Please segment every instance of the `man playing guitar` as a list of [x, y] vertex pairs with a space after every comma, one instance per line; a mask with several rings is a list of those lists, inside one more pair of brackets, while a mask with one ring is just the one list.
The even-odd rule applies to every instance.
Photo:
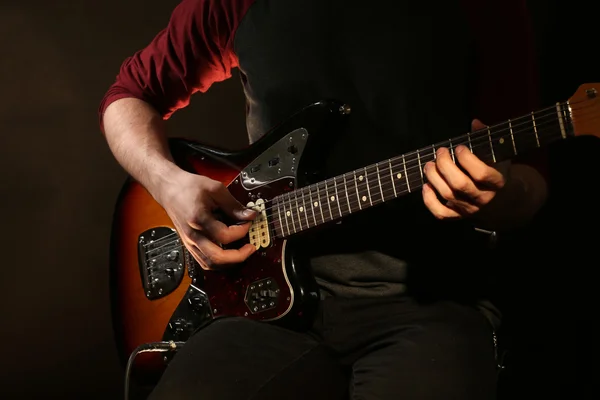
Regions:
[[[306, 104], [332, 97], [352, 106], [352, 116], [345, 131], [323, 155], [326, 176], [331, 176], [532, 110], [536, 105], [536, 84], [527, 11], [522, 0], [417, 2], [392, 0], [373, 2], [330, 0], [183, 0], [174, 10], [168, 25], [143, 49], [126, 59], [100, 106], [100, 124], [116, 161], [163, 206], [186, 247], [203, 269], [214, 270], [241, 263], [257, 251], [250, 243], [234, 249], [221, 247], [246, 236], [257, 213], [233, 197], [224, 184], [205, 175], [187, 172], [175, 163], [167, 143], [164, 120], [189, 103], [192, 94], [207, 91], [214, 83], [230, 78], [237, 67], [247, 96], [247, 125], [250, 144]], [[546, 200], [546, 181], [532, 164], [512, 162], [490, 166], [464, 146], [436, 149], [436, 158], [423, 166], [423, 193], [351, 218], [302, 238], [303, 249], [319, 284], [321, 299], [317, 316], [309, 332], [297, 332], [274, 325], [235, 317], [219, 319], [195, 333], [173, 359], [150, 399], [445, 399], [494, 399], [496, 388], [495, 332], [501, 319], [497, 309], [486, 300], [486, 264], [473, 225], [492, 230], [507, 230], [527, 223]], [[227, 224], [213, 216], [217, 208], [239, 223]]]

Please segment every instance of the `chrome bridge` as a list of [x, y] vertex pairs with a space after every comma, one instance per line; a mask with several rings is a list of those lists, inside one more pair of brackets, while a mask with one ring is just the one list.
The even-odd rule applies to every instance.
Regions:
[[155, 227], [144, 232], [139, 236], [138, 243], [138, 261], [142, 283], [146, 297], [151, 300], [157, 299], [166, 296], [178, 287], [182, 280], [185, 268], [184, 257], [184, 248], [178, 235], [174, 229], [167, 227]]

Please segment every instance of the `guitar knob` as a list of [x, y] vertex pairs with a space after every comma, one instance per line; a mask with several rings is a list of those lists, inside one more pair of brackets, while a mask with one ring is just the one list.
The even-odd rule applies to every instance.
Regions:
[[193, 296], [188, 299], [188, 301], [191, 307], [195, 312], [200, 312], [204, 310], [205, 304], [201, 296]]
[[187, 324], [186, 320], [182, 318], [178, 318], [171, 323], [171, 329], [176, 333], [174, 334], [179, 334], [183, 333], [185, 329]]

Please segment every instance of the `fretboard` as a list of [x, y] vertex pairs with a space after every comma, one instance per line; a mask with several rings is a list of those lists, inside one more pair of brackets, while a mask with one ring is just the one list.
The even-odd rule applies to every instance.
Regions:
[[557, 103], [556, 105], [527, 115], [441, 142], [334, 177], [275, 197], [272, 201], [271, 218], [275, 236], [286, 237], [335, 220], [421, 189], [426, 180], [423, 170], [425, 163], [436, 160], [436, 151], [442, 147], [447, 148], [455, 162], [455, 150], [457, 146], [463, 145], [485, 162], [491, 164], [511, 159], [518, 155], [567, 137], [572, 135], [572, 127], [568, 103]]

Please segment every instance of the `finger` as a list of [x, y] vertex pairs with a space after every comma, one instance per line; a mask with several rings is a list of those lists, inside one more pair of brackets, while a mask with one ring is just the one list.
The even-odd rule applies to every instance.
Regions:
[[499, 189], [503, 187], [504, 183], [504, 177], [499, 171], [486, 164], [475, 155], [469, 151], [466, 147], [461, 145], [462, 146], [457, 146], [455, 153], [457, 161], [464, 169], [473, 181], [478, 184], [482, 184], [493, 189]]
[[193, 257], [204, 270], [210, 270], [214, 268], [210, 265], [210, 261], [207, 256], [203, 254], [203, 253], [194, 243], [190, 243], [190, 245], [186, 246], [192, 255]]
[[487, 125], [483, 123], [478, 119], [473, 119], [471, 125], [471, 130], [474, 131], [475, 131], [487, 128]]
[[425, 165], [424, 171], [429, 183], [429, 188], [433, 190], [437, 200], [437, 194], [449, 202], [453, 203], [453, 207], [447, 207], [464, 215], [467, 214], [471, 214], [475, 212], [479, 209], [471, 200], [465, 202], [466, 196], [458, 191], [459, 196], [457, 196], [457, 191], [453, 190], [440, 173], [438, 172], [436, 163], [430, 162]]
[[424, 172], [427, 179], [431, 187], [440, 194], [440, 196], [447, 200], [454, 200], [455, 198], [454, 194], [452, 190], [441, 175], [438, 170], [438, 165], [433, 162], [427, 162], [424, 168]]
[[238, 249], [223, 249], [208, 238], [201, 234], [197, 234], [195, 238], [193, 238], [194, 242], [193, 244], [196, 250], [194, 254], [198, 254], [198, 255], [206, 269], [216, 269], [219, 267], [229, 266], [243, 262], [257, 250], [252, 244], [247, 244]]
[[209, 191], [213, 200], [221, 210], [231, 217], [241, 220], [253, 220], [256, 216], [256, 211], [255, 211], [244, 206], [239, 202], [235, 198], [223, 184], [219, 183], [215, 183], [213, 187], [209, 188]]
[[209, 215], [201, 222], [202, 230], [211, 238], [221, 244], [228, 244], [241, 239], [247, 235], [252, 224], [251, 223], [228, 225]]
[[[460, 197], [476, 200], [480, 196], [480, 191], [470, 177], [463, 172], [453, 161], [448, 150], [443, 148], [437, 150], [437, 156], [436, 167], [438, 172], [454, 194], [455, 195], [459, 193]], [[464, 153], [465, 146], [458, 146], [455, 151], [455, 158], [459, 157], [459, 152]]]
[[438, 219], [456, 219], [461, 217], [460, 213], [454, 210], [447, 207], [440, 202], [435, 192], [427, 182], [423, 187], [422, 192], [423, 200], [426, 206], [431, 213]]

